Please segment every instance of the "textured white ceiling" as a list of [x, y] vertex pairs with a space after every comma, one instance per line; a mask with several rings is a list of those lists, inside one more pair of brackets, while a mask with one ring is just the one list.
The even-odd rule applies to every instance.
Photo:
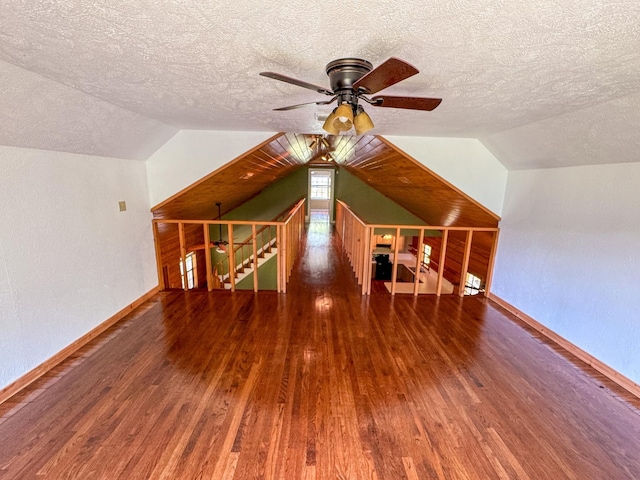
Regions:
[[[594, 163], [639, 161], [632, 149], [603, 150], [601, 138], [616, 138], [615, 144], [630, 142], [637, 146], [638, 108], [637, 94], [640, 84], [640, 1], [555, 0], [459, 0], [455, 2], [426, 2], [422, 0], [280, 2], [272, 0], [223, 1], [167, 0], [99, 0], [88, 2], [65, 0], [0, 0], [0, 60], [38, 75], [30, 75], [19, 69], [1, 66], [3, 85], [10, 84], [15, 94], [0, 94], [0, 112], [16, 125], [0, 127], [0, 143], [30, 143], [37, 148], [66, 149], [59, 144], [69, 141], [71, 151], [101, 152], [113, 148], [113, 156], [137, 158], [176, 128], [275, 131], [321, 133], [315, 114], [330, 111], [330, 107], [313, 107], [285, 112], [272, 112], [272, 108], [328, 98], [311, 91], [258, 76], [259, 71], [270, 70], [328, 87], [324, 66], [331, 60], [346, 56], [364, 57], [376, 65], [393, 55], [418, 67], [422, 73], [384, 91], [389, 94], [443, 97], [442, 105], [432, 113], [369, 107], [378, 134], [478, 137], [511, 169]], [[43, 116], [60, 131], [28, 126], [42, 121]], [[582, 149], [578, 154], [564, 142], [569, 134]], [[541, 155], [534, 155], [536, 145], [542, 144]], [[91, 139], [78, 140], [86, 130]], [[606, 116], [597, 106], [606, 105]]]

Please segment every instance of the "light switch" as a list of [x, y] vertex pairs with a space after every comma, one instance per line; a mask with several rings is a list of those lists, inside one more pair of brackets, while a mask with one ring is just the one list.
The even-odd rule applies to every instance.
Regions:
[[126, 201], [120, 201], [119, 204], [119, 211], [122, 212], [126, 211]]

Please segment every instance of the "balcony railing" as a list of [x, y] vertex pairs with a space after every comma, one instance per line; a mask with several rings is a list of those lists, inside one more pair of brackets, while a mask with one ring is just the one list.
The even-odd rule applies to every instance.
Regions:
[[[466, 233], [460, 269], [458, 288], [458, 295], [464, 296], [464, 286], [471, 256], [473, 236], [475, 232], [488, 232], [492, 234], [491, 250], [489, 254], [488, 265], [484, 285], [484, 294], [488, 296], [490, 289], [493, 273], [493, 267], [498, 237], [499, 228], [477, 227], [452, 227], [442, 226], [369, 224], [361, 219], [343, 202], [337, 200], [336, 217], [336, 230], [342, 242], [343, 248], [349, 260], [363, 295], [371, 294], [372, 271], [371, 264], [376, 245], [375, 238], [375, 229], [394, 230], [396, 240], [392, 245], [393, 264], [390, 282], [390, 291], [393, 296], [396, 292], [400, 247], [399, 239], [402, 233], [409, 231], [418, 238], [418, 244], [414, 247], [415, 259], [415, 265], [408, 269], [414, 272], [420, 272], [421, 254], [424, 244], [425, 232], [439, 232], [441, 236], [441, 244], [439, 258], [431, 262], [430, 266], [432, 270], [437, 271], [435, 294], [441, 296], [447, 259], [447, 248], [450, 232], [461, 232]], [[413, 286], [413, 294], [418, 296], [420, 284], [420, 276], [414, 273]]]
[[[276, 282], [278, 292], [286, 292], [286, 285], [290, 276], [304, 228], [305, 203], [306, 199], [302, 199], [273, 221], [207, 220], [185, 220], [153, 219], [158, 275], [161, 289], [180, 288], [188, 289], [188, 283], [182, 277], [185, 273], [178, 270], [181, 261], [184, 265], [187, 253], [198, 252], [197, 267], [195, 271], [198, 278], [192, 283], [201, 288], [205, 285], [209, 291], [224, 287], [227, 282], [231, 291], [236, 291], [236, 280], [243, 269], [253, 266], [253, 291], [259, 291], [258, 268], [258, 260], [268, 250], [277, 250], [277, 264]], [[211, 227], [223, 227], [227, 230], [225, 250], [222, 259], [211, 260], [218, 245], [211, 238]], [[234, 228], [247, 228], [251, 228], [251, 234], [241, 242], [234, 242]]]

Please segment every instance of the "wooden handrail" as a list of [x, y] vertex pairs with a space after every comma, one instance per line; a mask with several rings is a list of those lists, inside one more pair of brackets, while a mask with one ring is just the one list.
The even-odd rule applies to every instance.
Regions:
[[[235, 262], [234, 271], [240, 266], [240, 268], [244, 268], [245, 261], [244, 254], [244, 247], [248, 245], [253, 245], [253, 240], [254, 236], [252, 232], [243, 242], [234, 242], [236, 247], [234, 249]], [[263, 234], [266, 229], [271, 233], [271, 227], [274, 225], [255, 222], [250, 223], [253, 226], [259, 224], [263, 226], [255, 232], [255, 239], [260, 235], [262, 239], [260, 249], [263, 253], [266, 245], [271, 246], [274, 239], [270, 234], [268, 240], [265, 244]], [[278, 214], [272, 222], [281, 222], [285, 219], [290, 218], [293, 213], [296, 209], [304, 201], [304, 197], [289, 207], [288, 207]], [[218, 267], [223, 267], [225, 261], [229, 258], [228, 256], [217, 263], [214, 269], [219, 272], [223, 272], [224, 269]], [[231, 267], [229, 264], [228, 272], [231, 276]], [[251, 255], [248, 256], [246, 260], [250, 259]], [[239, 252], [241, 256], [235, 256]]]

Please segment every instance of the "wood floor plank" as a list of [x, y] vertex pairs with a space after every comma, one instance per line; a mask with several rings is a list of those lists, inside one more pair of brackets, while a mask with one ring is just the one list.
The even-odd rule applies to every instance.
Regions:
[[311, 222], [285, 295], [272, 292], [162, 292], [0, 408], [0, 479], [286, 479], [454, 480], [463, 479], [640, 479], [640, 404], [589, 367], [549, 343], [538, 334], [485, 299], [453, 296], [389, 295], [384, 286], [374, 285], [372, 296], [363, 298], [328, 222]]

